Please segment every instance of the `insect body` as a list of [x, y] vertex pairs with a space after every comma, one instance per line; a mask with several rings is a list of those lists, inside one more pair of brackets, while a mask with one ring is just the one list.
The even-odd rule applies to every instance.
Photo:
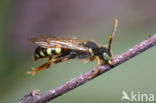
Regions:
[[115, 22], [113, 31], [109, 38], [109, 46], [107, 47], [100, 46], [96, 43], [94, 41], [86, 40], [79, 40], [75, 38], [68, 39], [62, 38], [58, 38], [53, 36], [49, 36], [43, 35], [45, 36], [40, 36], [34, 37], [29, 40], [30, 41], [38, 45], [34, 53], [34, 59], [35, 61], [39, 59], [49, 57], [49, 61], [46, 63], [37, 68], [33, 68], [33, 71], [29, 72], [26, 73], [28, 74], [33, 74], [33, 75], [37, 72], [46, 68], [49, 68], [52, 62], [56, 63], [54, 64], [59, 63], [70, 59], [74, 59], [76, 58], [82, 61], [83, 62], [87, 62], [92, 61], [96, 59], [97, 61], [97, 68], [96, 70], [91, 77], [91, 78], [95, 76], [98, 72], [99, 70], [99, 66], [102, 64], [107, 64], [112, 65], [111, 62], [112, 59], [111, 46], [113, 38], [114, 37], [117, 26], [117, 19], [115, 19]]

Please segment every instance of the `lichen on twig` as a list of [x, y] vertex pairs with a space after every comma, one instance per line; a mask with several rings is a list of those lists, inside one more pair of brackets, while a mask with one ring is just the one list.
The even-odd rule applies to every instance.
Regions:
[[[82, 74], [79, 76], [71, 80], [60, 86], [46, 92], [47, 93], [42, 94], [41, 95], [39, 90], [35, 90], [31, 92], [26, 94], [19, 102], [20, 103], [45, 103], [59, 96], [64, 94], [69, 91], [87, 82], [93, 79], [90, 79], [91, 75], [93, 74], [96, 69], [95, 67], [94, 69], [89, 71], [86, 73]], [[156, 45], [156, 34], [148, 38], [142, 42], [123, 53], [114, 57], [112, 61], [112, 64], [115, 66], [113, 67], [108, 66], [110, 65], [104, 65], [100, 66], [100, 70], [99, 72], [94, 78], [98, 76], [109, 70], [110, 70], [118, 65], [124, 62], [141, 53], [151, 47], [155, 45]]]

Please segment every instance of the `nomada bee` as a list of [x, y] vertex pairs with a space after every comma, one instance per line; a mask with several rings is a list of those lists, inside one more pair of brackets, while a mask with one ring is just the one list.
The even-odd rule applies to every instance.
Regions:
[[76, 58], [83, 61], [83, 62], [87, 62], [92, 61], [96, 59], [97, 61], [97, 67], [96, 71], [92, 74], [91, 78], [92, 78], [97, 74], [99, 70], [99, 66], [102, 64], [108, 64], [112, 66], [111, 59], [112, 61], [112, 56], [111, 49], [112, 41], [116, 31], [118, 22], [116, 18], [115, 21], [113, 31], [111, 35], [109, 37], [109, 45], [108, 47], [104, 46], [100, 46], [96, 43], [94, 41], [86, 40], [79, 40], [75, 38], [76, 37], [70, 39], [60, 38], [52, 36], [43, 35], [41, 36], [37, 36], [30, 39], [29, 40], [29, 41], [38, 45], [34, 53], [34, 59], [35, 61], [42, 58], [46, 58], [49, 57], [49, 61], [37, 68], [32, 68], [32, 70], [31, 72], [27, 72], [27, 74], [31, 74], [33, 75], [37, 72], [41, 70], [43, 70], [50, 67], [51, 63], [55, 63], [56, 64], [61, 62], [66, 61], [70, 59], [74, 59]]

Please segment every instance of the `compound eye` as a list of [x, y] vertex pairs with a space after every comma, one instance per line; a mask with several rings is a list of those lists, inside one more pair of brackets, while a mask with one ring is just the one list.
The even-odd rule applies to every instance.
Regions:
[[105, 51], [103, 54], [103, 57], [105, 61], [109, 61], [110, 57]]

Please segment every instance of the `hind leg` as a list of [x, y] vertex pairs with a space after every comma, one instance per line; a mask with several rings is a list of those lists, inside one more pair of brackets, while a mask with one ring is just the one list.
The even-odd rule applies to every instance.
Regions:
[[34, 70], [30, 72], [25, 73], [27, 74], [30, 74], [35, 75], [36, 73], [36, 72], [46, 69], [50, 67], [51, 63], [55, 61], [55, 59], [50, 56], [49, 59], [50, 60], [39, 67], [37, 68], [31, 68]]

